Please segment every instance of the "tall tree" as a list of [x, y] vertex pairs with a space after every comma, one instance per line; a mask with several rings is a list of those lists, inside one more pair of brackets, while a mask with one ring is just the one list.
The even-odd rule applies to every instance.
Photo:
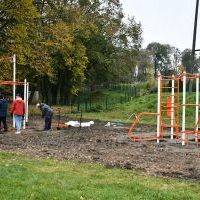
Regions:
[[[0, 41], [2, 49], [1, 48], [0, 54], [6, 56], [4, 55], [10, 56], [13, 54], [17, 54], [18, 71], [17, 69], [18, 75], [18, 79], [22, 80], [27, 76], [31, 77], [36, 76], [39, 74], [48, 74], [52, 75], [52, 71], [49, 64], [50, 58], [45, 50], [44, 46], [41, 41], [45, 39], [38, 33], [38, 13], [31, 0], [23, 0], [15, 1], [11, 0], [7, 0], [2, 2], [0, 5], [0, 12], [2, 13], [1, 17], [4, 22], [2, 22], [1, 31], [0, 35], [1, 39]], [[8, 79], [11, 77], [7, 77]]]
[[[70, 103], [72, 95], [77, 94], [83, 82], [87, 83], [91, 85], [110, 81], [117, 77], [121, 80], [126, 80], [122, 77], [127, 77], [135, 66], [135, 60], [141, 45], [141, 25], [137, 23], [132, 18], [127, 25], [122, 21], [123, 17], [122, 7], [119, 0], [96, 0], [92, 1], [88, 0], [20, 0], [16, 1], [12, 0], [1, 0], [0, 9], [0, 55], [10, 56], [14, 53], [17, 54], [17, 69], [19, 79], [22, 80], [26, 77], [32, 82], [31, 87], [32, 91], [38, 87], [41, 92], [43, 100], [50, 103]], [[10, 68], [7, 74], [4, 78], [10, 79], [9, 74], [12, 75]], [[4, 69], [8, 69], [9, 64], [3, 63]], [[120, 72], [120, 77], [116, 74]]]
[[[54, 103], [70, 103], [71, 99], [71, 95], [76, 94], [79, 90], [81, 84], [85, 78], [85, 72], [88, 61], [86, 54], [86, 48], [84, 44], [96, 30], [96, 26], [93, 22], [93, 20], [89, 20], [85, 14], [84, 16], [85, 9], [83, 1], [79, 7], [79, 1], [53, 1], [45, 1], [39, 2], [35, 2], [35, 3], [41, 15], [42, 24], [46, 32], [46, 40], [45, 45], [47, 46], [52, 59], [52, 67], [55, 71], [54, 78], [51, 82], [48, 77], [44, 76], [40, 85], [40, 89], [42, 92], [44, 100], [53, 102]], [[48, 90], [44, 87], [48, 84]]]
[[184, 67], [186, 71], [186, 72], [191, 73], [195, 72], [193, 71], [198, 71], [199, 66], [198, 63], [198, 59], [193, 60], [192, 54], [192, 50], [190, 49], [185, 49], [182, 53], [182, 64]]
[[150, 43], [147, 47], [148, 48], [146, 49], [150, 51], [152, 55], [152, 59], [154, 63], [154, 74], [156, 77], [157, 71], [157, 70], [161, 71], [163, 74], [168, 75], [175, 74], [177, 65], [180, 61], [181, 59], [181, 55], [180, 50], [176, 49], [178, 48], [173, 47], [168, 44], [161, 44], [156, 42], [152, 42], [154, 43]]

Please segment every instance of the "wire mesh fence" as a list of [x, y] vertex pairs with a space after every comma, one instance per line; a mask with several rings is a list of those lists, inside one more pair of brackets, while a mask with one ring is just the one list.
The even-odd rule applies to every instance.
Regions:
[[88, 111], [99, 112], [105, 110], [109, 110], [113, 109], [114, 106], [118, 104], [123, 104], [128, 102], [135, 97], [139, 96], [140, 92], [139, 88], [136, 87], [131, 85], [121, 86], [114, 86], [114, 84], [110, 90], [116, 90], [120, 93], [118, 95], [114, 96], [110, 95], [94, 96], [90, 94], [89, 95], [81, 96], [76, 97], [75, 101], [74, 101], [72, 110], [74, 111], [81, 112], [79, 111], [90, 112]]

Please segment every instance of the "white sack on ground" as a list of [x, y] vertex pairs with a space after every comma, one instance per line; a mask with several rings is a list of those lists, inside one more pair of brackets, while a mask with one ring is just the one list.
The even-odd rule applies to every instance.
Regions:
[[94, 121], [85, 122], [81, 122], [81, 123], [78, 121], [71, 121], [67, 122], [64, 124], [75, 127], [80, 127], [81, 124], [81, 127], [88, 127], [94, 124]]

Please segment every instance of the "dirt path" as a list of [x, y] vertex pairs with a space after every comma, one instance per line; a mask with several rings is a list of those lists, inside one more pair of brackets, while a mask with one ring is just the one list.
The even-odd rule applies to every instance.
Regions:
[[118, 167], [129, 169], [136, 169], [136, 170], [146, 174], [180, 178], [200, 180], [200, 148], [193, 145], [183, 147], [179, 144], [167, 142], [163, 142], [157, 145], [155, 141], [150, 142], [136, 143], [131, 142], [127, 137], [127, 127], [122, 127], [118, 128], [114, 127], [105, 127], [105, 122], [97, 122], [89, 128], [76, 128], [72, 127], [64, 130], [54, 130], [48, 133], [42, 132], [42, 124], [41, 120], [34, 120], [30, 124], [28, 128], [19, 135], [15, 135], [13, 130], [5, 134], [0, 134], [0, 149], [15, 152], [20, 152], [37, 157], [49, 157], [64, 160], [62, 159], [71, 160], [78, 160], [84, 162], [92, 162], [104, 164], [107, 168]]

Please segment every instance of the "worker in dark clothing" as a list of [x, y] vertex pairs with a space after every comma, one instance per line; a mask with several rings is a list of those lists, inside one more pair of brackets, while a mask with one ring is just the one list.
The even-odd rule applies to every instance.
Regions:
[[38, 103], [37, 106], [41, 111], [42, 113], [42, 118], [46, 119], [45, 120], [44, 132], [45, 131], [47, 131], [51, 129], [51, 125], [53, 113], [53, 111], [47, 104], [43, 103]]
[[7, 125], [6, 121], [7, 113], [8, 104], [7, 100], [2, 96], [4, 95], [0, 95], [0, 133], [1, 131], [1, 123], [3, 123], [4, 131], [5, 132], [7, 132]]

